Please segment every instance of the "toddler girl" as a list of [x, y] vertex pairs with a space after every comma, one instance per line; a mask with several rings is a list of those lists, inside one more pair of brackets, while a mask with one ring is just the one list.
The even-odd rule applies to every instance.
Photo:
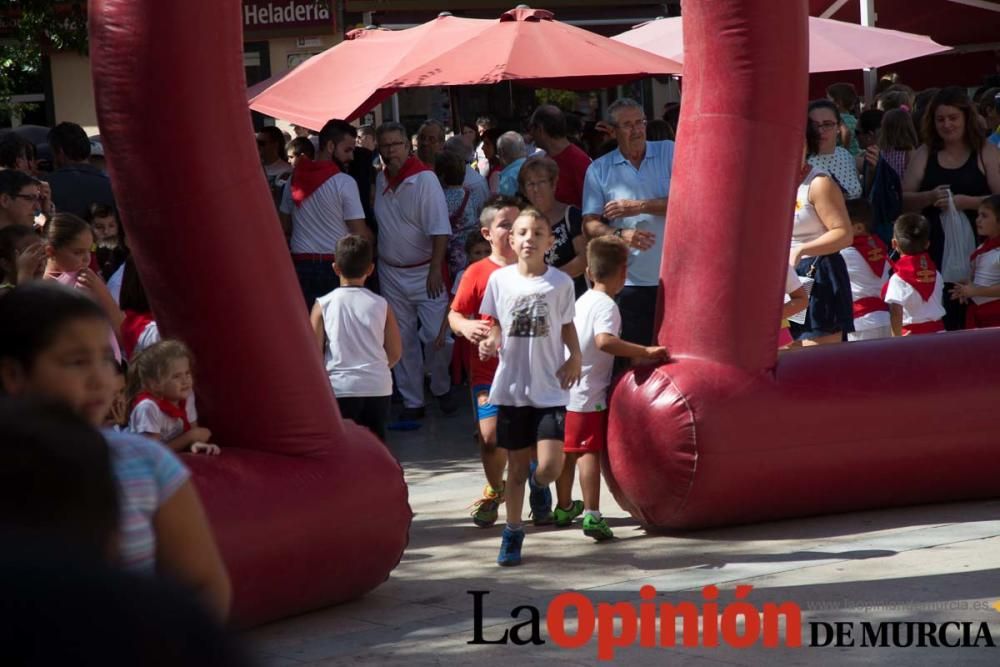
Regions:
[[957, 284], [952, 288], [951, 297], [969, 305], [966, 314], [966, 328], [983, 328], [1000, 326], [1000, 195], [993, 195], [984, 199], [979, 207], [976, 222], [977, 233], [986, 239], [971, 255], [972, 276], [969, 282]]
[[175, 340], [164, 340], [149, 347], [132, 360], [129, 372], [129, 394], [134, 397], [134, 405], [129, 421], [129, 428], [132, 432], [162, 441], [171, 450], [214, 455], [220, 454], [220, 447], [208, 443], [212, 435], [208, 429], [198, 426], [194, 397], [191, 367], [192, 354], [184, 344]]

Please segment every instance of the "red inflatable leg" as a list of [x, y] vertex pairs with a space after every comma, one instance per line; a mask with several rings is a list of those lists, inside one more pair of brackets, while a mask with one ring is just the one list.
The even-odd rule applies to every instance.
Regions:
[[675, 528], [692, 528], [910, 503], [989, 497], [1000, 494], [1000, 460], [993, 421], [1000, 331], [984, 331], [840, 345], [785, 355], [776, 363], [776, 340], [805, 122], [807, 2], [781, 3], [780, 12], [770, 0], [703, 0], [684, 4], [685, 90], [670, 199], [662, 276], [665, 315], [658, 336], [679, 361], [624, 377], [611, 397], [608, 480], [619, 502], [647, 525]]
[[245, 101], [239, 0], [95, 0], [90, 3], [91, 57], [99, 122], [121, 216], [152, 304], [165, 334], [182, 338], [194, 349], [198, 362], [198, 399], [202, 422], [211, 428], [224, 453], [218, 458], [188, 457], [234, 583], [234, 618], [241, 624], [256, 623], [359, 596], [382, 582], [401, 557], [411, 516], [401, 469], [386, 448], [367, 431], [341, 421], [303, 309], [301, 295], [262, 174]]

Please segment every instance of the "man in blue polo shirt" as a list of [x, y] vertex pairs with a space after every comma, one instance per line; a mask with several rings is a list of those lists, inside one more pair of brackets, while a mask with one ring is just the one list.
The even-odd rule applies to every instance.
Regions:
[[607, 122], [614, 131], [619, 148], [593, 162], [586, 173], [583, 201], [583, 218], [586, 232], [589, 237], [613, 234], [622, 238], [630, 247], [626, 285], [617, 298], [622, 318], [622, 339], [642, 345], [651, 345], [654, 337], [654, 319], [666, 221], [666, 212], [672, 169], [674, 141], [646, 141], [646, 114], [639, 103], [629, 98], [623, 98], [614, 102], [607, 110]]

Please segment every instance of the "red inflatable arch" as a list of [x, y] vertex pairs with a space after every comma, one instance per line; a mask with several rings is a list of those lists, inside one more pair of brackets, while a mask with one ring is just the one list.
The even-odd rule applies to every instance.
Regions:
[[234, 583], [234, 623], [249, 625], [358, 597], [383, 582], [402, 556], [411, 515], [401, 469], [386, 448], [366, 430], [341, 420], [310, 329], [277, 218], [261, 172], [245, 97], [239, 0], [97, 0], [90, 3], [91, 58], [99, 120], [118, 205], [149, 296], [165, 333], [188, 341], [198, 360], [198, 407], [224, 453], [219, 458], [187, 457]]
[[609, 477], [619, 503], [647, 525], [683, 529], [915, 503], [994, 497], [1000, 492], [1000, 456], [996, 424], [1000, 331], [978, 331], [839, 345], [776, 357], [776, 339], [806, 115], [806, 1], [775, 3], [770, 0], [701, 0], [684, 4], [685, 87], [661, 277], [665, 312], [657, 336], [679, 360], [649, 372], [626, 376], [613, 393], [610, 412]]

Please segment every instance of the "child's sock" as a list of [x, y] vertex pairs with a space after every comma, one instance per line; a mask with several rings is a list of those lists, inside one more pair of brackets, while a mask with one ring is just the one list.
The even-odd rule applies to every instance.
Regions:
[[601, 520], [602, 516], [600, 511], [598, 510], [584, 509], [584, 516], [592, 516], [596, 520]]
[[509, 522], [505, 525], [510, 531], [515, 532], [523, 531], [523, 523], [515, 523]]

